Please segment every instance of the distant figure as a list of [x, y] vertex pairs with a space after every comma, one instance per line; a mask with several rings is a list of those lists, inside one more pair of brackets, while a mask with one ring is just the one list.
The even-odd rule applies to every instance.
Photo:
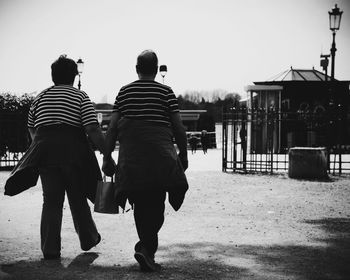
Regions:
[[[168, 200], [176, 212], [181, 206], [188, 188], [188, 184], [184, 171], [188, 168], [187, 151], [187, 142], [185, 130], [180, 117], [177, 99], [171, 88], [155, 81], [158, 70], [158, 57], [151, 49], [141, 53], [137, 59], [136, 71], [139, 79], [121, 88], [116, 98], [110, 124], [106, 136], [107, 154], [104, 158], [103, 169], [108, 176], [109, 170], [104, 167], [112, 162], [111, 153], [114, 149], [117, 139], [120, 143], [116, 176], [120, 191], [119, 196], [127, 198], [134, 207], [134, 218], [139, 240], [136, 244], [134, 256], [139, 264], [142, 271], [159, 271], [161, 267], [155, 261], [155, 257], [158, 247], [158, 233], [164, 223], [164, 215], [166, 194], [168, 191]], [[179, 151], [178, 155], [173, 142], [173, 136]]]
[[80, 246], [83, 251], [88, 251], [102, 240], [93, 220], [87, 198], [94, 202], [96, 191], [97, 181], [102, 179], [100, 169], [95, 154], [89, 144], [87, 136], [100, 151], [105, 153], [105, 147], [104, 138], [97, 120], [94, 107], [87, 94], [73, 86], [75, 78], [78, 73], [77, 66], [74, 60], [70, 59], [63, 55], [51, 64], [51, 74], [54, 85], [43, 91], [36, 97], [30, 109], [28, 117], [28, 127], [32, 140], [31, 145], [26, 154], [16, 167], [14, 172], [7, 181], [5, 188], [5, 194], [14, 195], [14, 191], [23, 185], [28, 188], [36, 184], [40, 173], [43, 193], [43, 201], [40, 230], [41, 236], [41, 249], [43, 253], [44, 259], [59, 259], [61, 255], [61, 232], [63, 208], [66, 192], [67, 195], [75, 229], [80, 241]]
[[246, 123], [244, 122], [242, 122], [242, 124], [239, 134], [241, 141], [241, 145], [243, 150], [247, 149], [246, 148], [247, 140], [247, 136]]
[[202, 130], [201, 137], [201, 142], [203, 153], [206, 154], [207, 152], [207, 151], [209, 144], [209, 136], [206, 130]]
[[243, 121], [242, 124], [242, 126], [240, 130], [239, 134], [241, 141], [241, 145], [243, 160], [242, 158], [243, 164], [243, 169], [246, 169], [247, 147], [247, 137], [246, 122]]
[[194, 134], [191, 134], [189, 139], [188, 141], [190, 145], [192, 154], [196, 153], [197, 147], [199, 140]]

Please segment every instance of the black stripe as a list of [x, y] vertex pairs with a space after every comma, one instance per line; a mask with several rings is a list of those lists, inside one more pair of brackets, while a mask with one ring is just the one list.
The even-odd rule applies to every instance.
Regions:
[[55, 86], [39, 94], [33, 103], [28, 118], [28, 127], [36, 127], [60, 123], [65, 123], [76, 126], [86, 125], [92, 123], [97, 123], [96, 113], [92, 104], [86, 93], [79, 90], [71, 86]]

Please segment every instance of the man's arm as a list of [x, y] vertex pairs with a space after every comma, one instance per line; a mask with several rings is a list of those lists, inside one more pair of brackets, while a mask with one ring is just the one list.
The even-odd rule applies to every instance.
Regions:
[[185, 129], [182, 123], [179, 113], [174, 113], [170, 115], [170, 118], [172, 125], [174, 133], [175, 141], [179, 150], [179, 157], [185, 171], [188, 167], [187, 150], [187, 139]]
[[118, 133], [117, 129], [119, 118], [120, 120], [120, 115], [118, 112], [114, 112], [113, 114], [112, 112], [111, 120], [109, 124], [105, 139], [106, 152], [104, 153], [102, 169], [104, 173], [108, 176], [112, 176], [115, 172], [115, 163], [111, 156], [111, 154], [114, 150], [117, 138], [117, 133]]
[[107, 158], [110, 158], [113, 151], [114, 150], [117, 138], [117, 128], [120, 117], [120, 114], [117, 112], [113, 112], [111, 118], [107, 131], [106, 136], [105, 143], [106, 141], [106, 154], [103, 155]]

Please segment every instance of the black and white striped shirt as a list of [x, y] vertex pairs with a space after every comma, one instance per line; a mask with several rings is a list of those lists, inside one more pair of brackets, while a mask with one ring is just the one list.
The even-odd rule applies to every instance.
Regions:
[[121, 113], [121, 117], [133, 119], [150, 121], [159, 124], [170, 126], [170, 114], [173, 113], [179, 112], [178, 101], [171, 88], [155, 81], [147, 80], [137, 80], [121, 88], [115, 100], [113, 111]]
[[83, 127], [88, 125], [97, 123], [96, 113], [92, 103], [86, 93], [68, 85], [61, 85], [57, 86], [54, 86], [47, 89], [40, 93], [34, 100], [29, 112], [28, 119], [28, 128], [38, 128], [44, 126], [61, 124], [65, 124], [77, 127]]

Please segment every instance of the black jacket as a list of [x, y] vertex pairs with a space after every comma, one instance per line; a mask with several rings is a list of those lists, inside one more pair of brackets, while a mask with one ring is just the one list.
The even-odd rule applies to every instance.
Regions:
[[102, 179], [100, 169], [95, 155], [88, 142], [88, 140], [83, 128], [78, 128], [66, 125], [54, 125], [38, 129], [32, 143], [29, 148], [11, 173], [5, 184], [5, 195], [14, 196], [36, 185], [39, 175], [39, 169], [41, 166], [58, 165], [69, 165], [76, 172], [80, 174], [82, 191], [85, 193], [87, 198], [94, 202], [96, 191], [97, 181]]

